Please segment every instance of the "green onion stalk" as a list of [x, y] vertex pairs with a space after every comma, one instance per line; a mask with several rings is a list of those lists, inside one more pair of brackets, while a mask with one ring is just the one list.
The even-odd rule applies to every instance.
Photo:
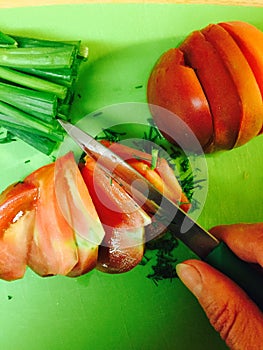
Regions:
[[88, 58], [88, 48], [79, 41], [73, 41], [65, 42], [39, 39], [7, 34], [0, 32], [0, 126], [5, 129], [10, 137], [6, 138], [7, 142], [12, 139], [12, 135], [22, 140], [41, 152], [50, 155], [64, 138], [64, 132], [58, 123], [57, 118], [69, 120], [70, 110], [74, 95], [75, 84], [78, 77], [81, 63]]

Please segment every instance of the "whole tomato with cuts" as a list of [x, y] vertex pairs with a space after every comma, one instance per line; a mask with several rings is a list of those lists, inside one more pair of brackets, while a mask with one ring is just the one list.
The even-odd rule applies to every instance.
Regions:
[[[172, 48], [163, 54], [153, 68], [148, 81], [147, 94], [149, 105], [154, 121], [164, 135], [173, 143], [177, 143], [182, 137], [182, 130], [178, 129], [177, 117], [185, 122], [195, 135], [205, 152], [211, 152], [231, 149], [243, 145], [262, 132], [263, 116], [263, 32], [249, 23], [238, 21], [233, 21], [207, 25], [204, 29], [193, 31], [177, 48]], [[172, 112], [174, 117], [167, 117], [163, 110], [168, 110]], [[196, 151], [191, 148], [191, 144], [183, 144], [190, 150]]]

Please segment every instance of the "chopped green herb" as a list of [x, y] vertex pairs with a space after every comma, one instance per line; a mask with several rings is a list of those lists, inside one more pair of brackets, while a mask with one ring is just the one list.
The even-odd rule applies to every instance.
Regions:
[[31, 160], [27, 160], [23, 162], [26, 164], [30, 162], [30, 161]]
[[135, 87], [135, 89], [139, 89], [143, 87], [143, 85], [139, 85]]
[[99, 116], [103, 114], [102, 112], [97, 112], [93, 114], [93, 117], [95, 117]]
[[14, 296], [8, 295], [8, 300], [11, 300], [13, 297]]
[[158, 159], [158, 154], [159, 150], [157, 149], [152, 149], [152, 156], [151, 165], [151, 169], [154, 170], [156, 168]]
[[183, 159], [180, 163], [181, 168], [183, 172], [187, 172], [189, 170], [190, 164], [189, 160], [190, 159], [187, 158]]
[[[142, 260], [141, 265], [144, 265], [152, 263], [151, 269], [154, 271], [146, 276], [150, 279], [158, 286], [159, 281], [166, 279], [170, 279], [171, 280], [178, 277], [175, 268], [177, 260], [174, 256], [174, 251], [178, 246], [179, 243], [175, 236], [169, 231], [165, 235], [157, 239], [152, 240], [146, 243], [146, 249], [144, 257]], [[149, 251], [156, 251], [155, 257], [149, 256]]]
[[[12, 133], [8, 131], [6, 133], [2, 132], [0, 134], [0, 144], [4, 144], [9, 143], [15, 141], [16, 141], [16, 139]], [[4, 133], [4, 136], [1, 137], [1, 135], [3, 135]]]
[[111, 128], [106, 128], [101, 131], [103, 131], [103, 135], [101, 136], [97, 136], [96, 139], [99, 140], [105, 140], [105, 139], [111, 142], [118, 142], [122, 139], [120, 138], [126, 135], [126, 132], [120, 132], [116, 131]]

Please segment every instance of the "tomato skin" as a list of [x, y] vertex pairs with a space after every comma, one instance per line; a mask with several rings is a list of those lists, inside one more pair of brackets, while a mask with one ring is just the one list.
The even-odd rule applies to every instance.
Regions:
[[[153, 69], [148, 81], [147, 92], [147, 97], [154, 120], [160, 130], [170, 142], [178, 144], [183, 143], [187, 148], [187, 145], [182, 137], [182, 126], [178, 127], [176, 120], [176, 115], [187, 124], [200, 142], [201, 146], [205, 147], [210, 144], [213, 133], [213, 127], [211, 114], [207, 100], [199, 81], [193, 69], [185, 64], [182, 51], [178, 49], [171, 49], [163, 54]], [[174, 113], [174, 116], [164, 114], [164, 111], [156, 107], [156, 105], [164, 108]]]

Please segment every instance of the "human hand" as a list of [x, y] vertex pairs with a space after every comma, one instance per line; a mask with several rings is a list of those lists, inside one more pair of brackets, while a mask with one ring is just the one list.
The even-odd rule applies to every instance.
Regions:
[[[202, 261], [191, 259], [177, 265], [177, 272], [179, 277], [186, 286], [196, 297], [214, 328], [219, 332], [221, 337], [232, 350], [263, 350], [263, 315], [259, 309], [237, 285], [227, 277], [209, 265]], [[258, 223], [254, 224], [241, 224], [217, 226], [209, 231], [220, 240], [224, 241], [235, 254], [245, 261], [252, 263], [257, 263], [263, 267], [263, 223]]]

